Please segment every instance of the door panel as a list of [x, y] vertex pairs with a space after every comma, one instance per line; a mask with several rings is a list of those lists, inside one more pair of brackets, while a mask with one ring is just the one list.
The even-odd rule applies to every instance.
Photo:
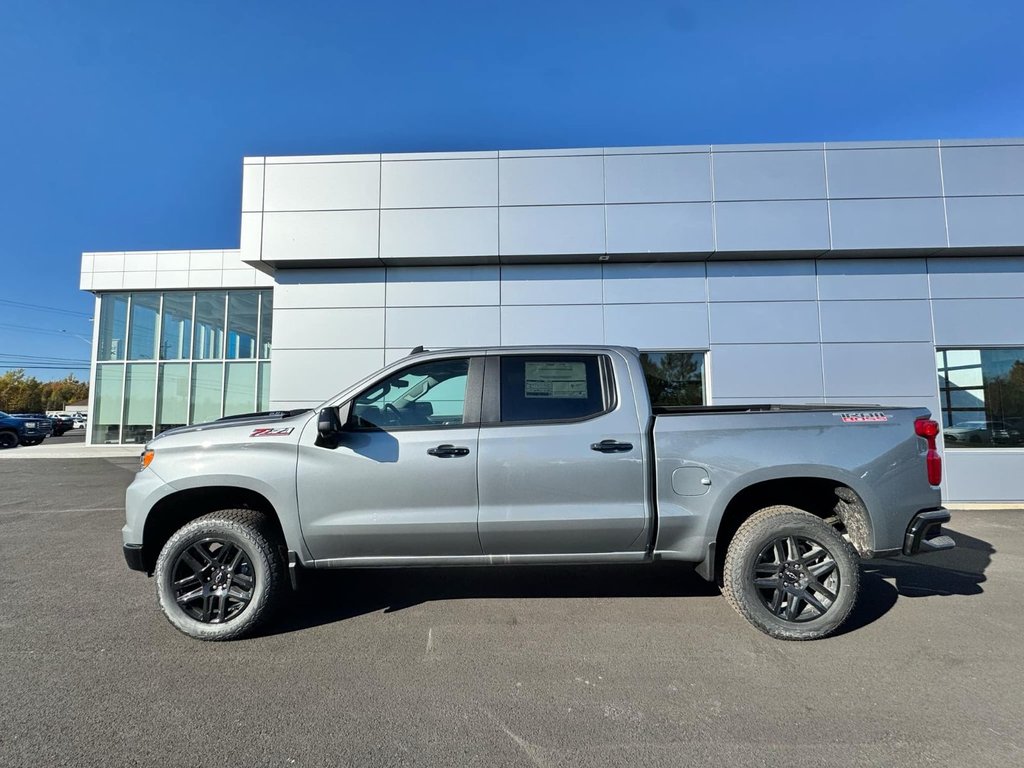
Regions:
[[[592, 418], [559, 423], [554, 421], [487, 425], [480, 429], [478, 469], [480, 493], [479, 537], [485, 554], [539, 554], [620, 552], [645, 549], [648, 520], [641, 432], [635, 411], [620, 405]], [[533, 415], [556, 416], [560, 409], [554, 398], [564, 393], [568, 412], [585, 413], [584, 396], [592, 398], [604, 377], [588, 374], [585, 380], [572, 372], [584, 356], [576, 356], [559, 370], [557, 365], [520, 366], [513, 370], [503, 364], [501, 408], [507, 418], [525, 421]], [[513, 387], [522, 387], [524, 396], [510, 404]], [[600, 446], [602, 441], [615, 441], [618, 446]], [[529, 365], [543, 359], [535, 356], [525, 361]], [[539, 403], [529, 402], [540, 393], [544, 400]]]
[[[473, 428], [354, 432], [344, 435], [338, 447], [330, 449], [314, 446], [315, 434], [303, 435], [298, 464], [298, 503], [304, 539], [315, 559], [350, 557], [476, 555], [481, 553], [477, 530], [478, 505], [476, 467], [478, 427]], [[465, 455], [434, 456], [427, 452], [444, 444], [469, 449]]]
[[450, 556], [481, 554], [477, 529], [478, 504], [477, 471], [479, 408], [483, 366], [481, 358], [454, 357], [416, 361], [373, 384], [352, 399], [349, 422], [336, 441], [318, 441], [314, 419], [300, 440], [297, 476], [298, 507], [304, 538], [314, 558]]

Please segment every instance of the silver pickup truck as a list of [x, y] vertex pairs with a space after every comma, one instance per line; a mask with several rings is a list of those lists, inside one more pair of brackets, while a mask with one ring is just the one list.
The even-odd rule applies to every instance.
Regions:
[[635, 348], [578, 346], [415, 351], [312, 410], [255, 414], [166, 431], [146, 445], [140, 471], [127, 491], [124, 553], [129, 567], [155, 575], [159, 602], [171, 623], [192, 637], [214, 640], [242, 637], [269, 619], [303, 569], [518, 564], [644, 563], [667, 559], [692, 564], [703, 578], [719, 582], [727, 599], [751, 624], [777, 639], [818, 639], [836, 630], [853, 610], [859, 587], [859, 559], [949, 549], [954, 543], [940, 528], [950, 517], [940, 504], [941, 459], [936, 449], [938, 426], [926, 409], [826, 405], [800, 406], [652, 407], [641, 357]]

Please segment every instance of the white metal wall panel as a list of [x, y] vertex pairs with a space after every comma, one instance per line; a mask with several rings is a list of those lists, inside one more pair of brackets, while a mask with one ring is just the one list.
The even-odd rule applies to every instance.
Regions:
[[705, 302], [707, 297], [707, 274], [705, 263], [672, 262], [666, 263], [604, 264], [602, 275], [604, 303]]
[[275, 356], [278, 350], [291, 349], [316, 349], [363, 348], [376, 349], [384, 347], [384, 319], [385, 311], [384, 307], [349, 308], [280, 309], [274, 308], [273, 345]]

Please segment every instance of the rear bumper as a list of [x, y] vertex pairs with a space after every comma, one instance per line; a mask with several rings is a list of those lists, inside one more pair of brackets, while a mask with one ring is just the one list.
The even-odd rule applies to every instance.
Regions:
[[951, 537], [942, 533], [942, 525], [950, 521], [950, 514], [948, 510], [942, 508], [918, 513], [912, 520], [906, 531], [902, 553], [909, 556], [923, 553], [947, 550], [955, 548], [955, 542]]

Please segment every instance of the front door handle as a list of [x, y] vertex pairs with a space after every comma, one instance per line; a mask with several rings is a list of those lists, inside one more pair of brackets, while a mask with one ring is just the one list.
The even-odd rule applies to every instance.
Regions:
[[457, 446], [450, 444], [443, 444], [427, 450], [428, 455], [444, 458], [451, 457], [459, 457], [468, 455], [470, 452], [469, 448]]
[[611, 439], [607, 439], [590, 445], [591, 449], [595, 451], [606, 453], [619, 453], [631, 451], [633, 447], [632, 443], [625, 442], [621, 442]]

